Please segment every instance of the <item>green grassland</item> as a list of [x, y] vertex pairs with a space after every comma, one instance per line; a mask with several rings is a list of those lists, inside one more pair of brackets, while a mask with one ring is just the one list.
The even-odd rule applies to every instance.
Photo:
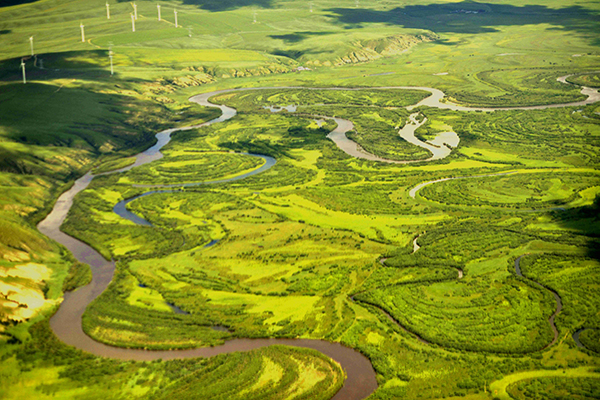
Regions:
[[586, 74], [584, 75], [579, 75], [573, 76], [568, 78], [568, 82], [584, 86], [593, 87], [599, 87], [600, 85], [600, 76], [597, 74]]
[[202, 182], [214, 180], [216, 170], [219, 174], [216, 178], [224, 179], [257, 169], [264, 162], [258, 158], [235, 154], [203, 152], [199, 154], [198, 150], [192, 149], [169, 154], [169, 160], [161, 160], [148, 166], [144, 166], [133, 170], [120, 180], [120, 183], [153, 184], [185, 183]]
[[600, 352], [600, 336], [597, 330], [593, 329], [589, 329], [584, 331], [580, 335], [580, 340], [584, 346], [588, 349], [593, 351], [597, 353]]
[[599, 396], [598, 389], [595, 379], [591, 378], [584, 378], [568, 379], [560, 378], [542, 378], [522, 381], [509, 387], [509, 392], [512, 398], [519, 399], [526, 399], [541, 396], [550, 399], [566, 398], [577, 399], [592, 399]]
[[535, 370], [509, 375], [503, 379], [495, 382], [490, 385], [490, 389], [496, 398], [503, 400], [506, 399], [521, 399], [538, 398], [542, 396], [545, 398], [560, 398], [564, 396], [568, 398], [590, 398], [587, 396], [593, 396], [597, 389], [597, 373], [589, 368], [581, 367], [580, 368], [549, 370]]
[[535, 293], [525, 285], [507, 280], [498, 284], [482, 281], [474, 283], [469, 282], [464, 285], [457, 283], [431, 283], [426, 286], [405, 284], [371, 291], [368, 295], [359, 296], [358, 300], [381, 306], [403, 325], [428, 341], [459, 349], [505, 353], [510, 352], [528, 352], [542, 348], [551, 340], [550, 329], [543, 317], [548, 314], [553, 304], [540, 293]]
[[415, 104], [429, 95], [427, 92], [414, 90], [367, 90], [355, 91], [339, 89], [326, 91], [299, 89], [280, 90], [276, 88], [266, 90], [224, 94], [215, 96], [213, 100], [219, 104], [227, 104], [241, 111], [257, 111], [261, 106], [278, 105], [291, 105], [308, 106], [327, 105], [373, 107], [401, 107]]
[[447, 181], [439, 184], [425, 187], [420, 194], [428, 200], [444, 202], [446, 204], [455, 204], [479, 207], [486, 206], [504, 208], [511, 207], [537, 209], [567, 207], [572, 204], [578, 206], [591, 204], [600, 189], [597, 185], [600, 182], [595, 174], [589, 175], [573, 172], [562, 175], [561, 173], [541, 174], [535, 172], [531, 174], [515, 174], [502, 177], [492, 177], [476, 179]]
[[[549, 215], [531, 213], [501, 214], [482, 208], [451, 209], [452, 218], [444, 217], [443, 201], [432, 204], [426, 197], [410, 200], [407, 190], [422, 180], [414, 171], [429, 171], [429, 177], [460, 175], [470, 168], [472, 173], [516, 168], [531, 162], [536, 168], [515, 176], [488, 179], [493, 182], [506, 180], [516, 189], [526, 182], [533, 190], [554, 180], [561, 181], [561, 191], [582, 190], [594, 184], [594, 175], [567, 167], [558, 174], [543, 173], [534, 158], [517, 163], [474, 162], [461, 154], [449, 162], [423, 167], [380, 166], [348, 158], [324, 139], [325, 133], [304, 117], [247, 110], [236, 120], [206, 129], [177, 135], [166, 152], [165, 163], [176, 157], [181, 147], [219, 150], [238, 142], [236, 150], [259, 150], [278, 157], [278, 164], [266, 173], [238, 182], [145, 197], [128, 206], [160, 229], [136, 227], [110, 213], [113, 203], [142, 190], [131, 187], [126, 175], [96, 180], [78, 204], [89, 204], [66, 225], [70, 232], [108, 250], [110, 256], [128, 256], [117, 281], [86, 313], [86, 331], [98, 340], [113, 344], [162, 348], [217, 343], [229, 337], [266, 336], [335, 338], [358, 347], [377, 361], [396, 340], [412, 342], [414, 337], [388, 325], [374, 305], [386, 310], [405, 327], [445, 350], [469, 350], [458, 358], [468, 363], [472, 352], [522, 354], [539, 353], [552, 339], [547, 317], [555, 307], [550, 294], [514, 277], [509, 268], [515, 255], [532, 250], [586, 254], [586, 238], [558, 227], [541, 231], [533, 227]], [[376, 363], [378, 370], [387, 377], [389, 393], [412, 393], [428, 381], [411, 378], [408, 371], [400, 373], [388, 362]], [[150, 250], [155, 233], [166, 231], [186, 237], [172, 254], [156, 258]], [[462, 379], [460, 386], [437, 388], [444, 393], [476, 393], [484, 384]], [[94, 236], [83, 219], [91, 210], [105, 236]], [[574, 360], [574, 344], [566, 334], [566, 342], [556, 350], [568, 360]], [[515, 207], [528, 207], [527, 199], [509, 188]], [[411, 239], [426, 229], [417, 241], [422, 247], [414, 256], [407, 250]], [[391, 342], [376, 327], [379, 323], [399, 336]], [[185, 327], [191, 323], [207, 327], [190, 336]], [[592, 196], [571, 209], [580, 210], [590, 207]], [[176, 314], [165, 305], [174, 304], [191, 314]], [[447, 197], [446, 183], [431, 186]], [[220, 239], [217, 245], [207, 249], [200, 248], [211, 239]], [[570, 329], [560, 318], [556, 323], [565, 335]], [[375, 261], [383, 254], [391, 255], [382, 266]], [[227, 326], [228, 332], [212, 331], [209, 326]], [[347, 295], [358, 292], [355, 304], [347, 302]], [[362, 323], [351, 322], [359, 315], [371, 317]], [[503, 147], [506, 154], [520, 151], [518, 147]], [[406, 180], [402, 189], [394, 183], [399, 176]], [[464, 270], [465, 278], [457, 280], [457, 268]], [[118, 235], [115, 226], [128, 226]], [[552, 356], [545, 363], [561, 363]], [[153, 330], [143, 326], [150, 319]], [[529, 174], [538, 180], [523, 180]], [[139, 282], [147, 288], [140, 294]], [[487, 190], [483, 198], [492, 199]], [[199, 233], [198, 226], [210, 235]]]
[[[38, 0], [0, 7], [0, 283], [2, 290], [0, 342], [1, 398], [331, 398], [345, 375], [335, 363], [315, 352], [279, 346], [204, 359], [145, 363], [94, 358], [56, 341], [46, 322], [65, 292], [89, 282], [90, 271], [35, 229], [61, 192], [86, 171], [104, 172], [132, 164], [132, 155], [152, 145], [158, 130], [208, 121], [220, 113], [186, 101], [192, 95], [217, 89], [286, 86], [366, 88], [359, 91], [274, 89], [222, 95], [212, 100], [238, 108], [239, 114], [228, 122], [174, 134], [161, 160], [121, 174], [98, 177], [77, 198], [62, 229], [118, 261], [112, 285], [85, 311], [84, 330], [97, 341], [125, 347], [167, 349], [216, 345], [235, 337], [306, 337], [340, 342], [365, 354], [375, 367], [379, 387], [371, 399], [472, 399], [595, 398], [598, 390], [598, 290], [600, 106], [468, 113], [420, 107], [416, 110], [429, 119], [415, 134], [424, 141], [450, 129], [462, 139], [446, 160], [408, 165], [392, 165], [351, 158], [325, 137], [336, 125], [310, 115], [347, 118], [356, 126], [348, 135], [367, 151], [393, 160], [424, 160], [430, 154], [397, 136], [410, 114], [405, 108], [425, 98], [426, 92], [369, 89], [380, 86], [429, 86], [443, 90], [452, 102], [488, 107], [548, 104], [582, 100], [578, 87], [557, 82], [555, 78], [573, 73], [568, 82], [596, 87], [600, 60], [598, 37], [600, 8], [597, 2], [535, 1], [525, 4], [507, 0], [489, 2], [419, 1], [262, 1], [169, 0], [162, 2], [163, 22], [156, 21], [156, 2], [139, 0], [135, 34], [131, 31], [130, 2], [111, 2], [111, 20], [106, 19], [105, 1]], [[265, 154], [277, 158], [274, 168], [243, 180], [150, 195], [129, 203], [128, 208], [152, 223], [152, 227], [137, 226], [112, 212], [115, 203], [152, 189], [132, 186], [221, 180], [258, 168], [263, 162], [242, 152]], [[556, 309], [553, 296], [530, 280], [558, 292], [564, 305], [555, 322], [560, 336], [554, 345], [548, 318]], [[423, 187], [413, 199], [408, 192], [418, 184], [431, 180], [515, 171], [510, 175], [446, 181]], [[36, 57], [24, 59], [28, 83], [21, 84], [20, 58], [30, 56], [29, 37], [33, 35]], [[262, 106], [298, 105], [297, 113], [271, 113]], [[525, 278], [516, 277], [513, 260], [526, 252], [520, 264]], [[584, 326], [580, 339], [587, 349], [579, 349], [570, 335]], [[113, 51], [114, 75], [110, 76], [109, 49]], [[79, 24], [85, 24], [86, 42], [81, 42]], [[173, 25], [176, 6], [181, 28]]]
[[559, 327], [571, 333], [584, 326], [594, 327], [598, 325], [598, 315], [595, 305], [599, 301], [595, 298], [597, 281], [581, 278], [585, 276], [596, 276], [594, 270], [599, 267], [597, 260], [582, 256], [558, 254], [541, 254], [528, 256], [523, 259], [522, 270], [524, 275], [538, 281], [548, 287], [552, 288], [558, 292], [566, 306], [564, 312], [559, 315], [557, 322]]
[[[356, 142], [366, 151], [393, 160], [416, 160], [429, 157], [429, 153], [421, 148], [409, 144], [399, 137], [398, 130], [405, 125], [409, 114], [403, 107], [415, 104], [427, 96], [426, 92], [421, 91], [379, 90], [351, 91], [337, 90], [316, 92], [312, 90], [292, 90], [269, 90], [238, 94], [226, 94], [214, 97], [216, 102], [234, 107], [241, 111], [247, 112], [252, 111], [256, 112], [265, 107], [295, 105], [297, 114], [306, 114], [318, 116], [337, 117], [351, 120], [356, 128], [346, 135]], [[365, 112], [365, 107], [369, 107], [369, 112]]]
[[188, 399], [196, 398], [199, 391], [205, 396], [217, 399], [300, 398], [329, 399], [342, 385], [345, 375], [339, 366], [316, 351], [289, 347], [276, 346], [207, 359], [143, 362], [125, 362], [99, 358], [73, 349], [57, 341], [45, 323], [38, 323], [31, 328], [35, 339], [11, 354], [3, 354], [3, 379], [0, 385], [0, 392], [5, 399], [37, 398], [42, 399], [60, 398], [66, 399], [75, 397], [89, 399], [106, 398], [165, 399], [169, 398]]

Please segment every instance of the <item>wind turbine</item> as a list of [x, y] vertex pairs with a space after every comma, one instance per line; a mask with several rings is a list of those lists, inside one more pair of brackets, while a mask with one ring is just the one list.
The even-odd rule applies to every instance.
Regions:
[[130, 13], [132, 25], [132, 32], [135, 32], [135, 18], [133, 14], [134, 13]]
[[178, 13], [176, 9], [174, 11], [175, 23], [175, 27], [178, 28], [178, 22], [177, 15]]
[[253, 16], [253, 23], [256, 24], [257, 22], [257, 15], [256, 11], [254, 11]]
[[158, 16], [158, 20], [160, 23], [161, 19], [161, 8], [160, 4], [157, 4]]
[[33, 40], [33, 36], [30, 36], [29, 40], [30, 42], [31, 54], [33, 57], [34, 53]]
[[106, 4], [107, 18], [108, 19], [110, 19], [110, 6], [107, 0]]
[[112, 50], [113, 42], [111, 41], [108, 42], [109, 48], [109, 53], [110, 67], [111, 75], [112, 77], [114, 73], [113, 64], [113, 57], [114, 53]]
[[23, 59], [22, 57], [21, 64], [23, 79], [23, 83], [26, 84], [26, 79], [25, 64]]
[[136, 21], [138, 19], [137, 10], [137, 6], [135, 2], [133, 3], [134, 13], [134, 17]]
[[313, 10], [313, 4], [311, 1], [310, 6], [310, 11], [312, 14]]
[[83, 23], [80, 23], [81, 32], [82, 42], [85, 42], [85, 38], [84, 27]]
[[192, 29], [194, 29], [190, 26], [189, 28], [188, 26], [188, 35], [191, 39], [192, 35]]

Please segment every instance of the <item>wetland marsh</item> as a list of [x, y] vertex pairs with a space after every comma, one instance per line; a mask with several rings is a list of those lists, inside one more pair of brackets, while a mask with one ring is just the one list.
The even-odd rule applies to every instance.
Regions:
[[[598, 387], [598, 318], [600, 151], [597, 24], [600, 8], [591, 0], [574, 6], [562, 0], [533, 4], [448, 2], [390, 5], [384, 1], [341, 3], [176, 1], [162, 4], [163, 20], [156, 20], [156, 3], [138, 0], [137, 32], [132, 32], [131, 3], [42, 0], [0, 7], [0, 88], [0, 183], [3, 188], [0, 212], [1, 398], [162, 399], [471, 399], [597, 398]], [[28, 82], [22, 85], [19, 61], [25, 65]], [[175, 6], [183, 28], [171, 24]], [[79, 41], [79, 24], [86, 26], [86, 42]]]

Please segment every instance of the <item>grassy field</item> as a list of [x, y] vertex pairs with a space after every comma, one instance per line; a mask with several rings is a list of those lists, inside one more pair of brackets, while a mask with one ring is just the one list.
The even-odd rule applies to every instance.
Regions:
[[463, 180], [455, 180], [425, 187], [419, 194], [426, 199], [452, 205], [460, 205], [478, 207], [486, 206], [498, 208], [552, 209], [550, 208], [590, 205], [600, 190], [597, 174], [579, 174], [574, 171], [570, 173], [545, 173], [541, 171], [529, 170], [530, 174], [514, 174], [506, 176], [502, 176]]
[[523, 260], [522, 269], [524, 275], [540, 282], [547, 286], [555, 289], [560, 295], [566, 305], [564, 313], [560, 314], [557, 321], [563, 330], [571, 333], [584, 326], [598, 326], [597, 318], [599, 318], [595, 305], [599, 301], [594, 298], [596, 282], [582, 279], [583, 276], [596, 276], [594, 271], [598, 266], [598, 260], [591, 258], [571, 255], [557, 254], [542, 254], [528, 257]]
[[3, 375], [6, 379], [0, 384], [0, 394], [6, 399], [37, 398], [41, 399], [98, 398], [117, 399], [126, 396], [137, 399], [196, 398], [200, 389], [204, 396], [217, 399], [234, 398], [300, 398], [329, 399], [342, 385], [345, 375], [339, 366], [316, 351], [297, 348], [277, 346], [225, 356], [219, 356], [207, 359], [143, 362], [123, 362], [95, 357], [73, 349], [57, 341], [52, 335], [46, 323], [38, 323], [31, 328], [34, 339], [14, 352], [3, 356]]
[[[136, 1], [138, 17], [132, 33], [131, 2], [110, 2], [111, 19], [107, 19], [105, 1], [13, 0], [0, 5], [0, 352], [1, 398], [311, 398], [330, 398], [345, 377], [339, 366], [316, 352], [276, 347], [203, 359], [145, 363], [94, 358], [58, 342], [47, 325], [64, 292], [88, 283], [90, 271], [35, 228], [61, 192], [86, 171], [104, 172], [132, 164], [132, 155], [152, 145], [158, 130], [208, 121], [220, 114], [187, 101], [193, 95], [218, 89], [287, 86], [365, 88], [359, 91], [261, 90], [222, 95], [212, 100], [238, 108], [239, 115], [227, 122], [175, 134], [161, 160], [119, 175], [97, 177], [76, 199], [63, 229], [118, 262], [112, 285], [85, 311], [83, 328], [94, 339], [117, 346], [163, 349], [217, 345], [233, 337], [306, 337], [340, 342], [365, 354], [375, 367], [379, 387], [371, 399], [471, 399], [596, 398], [598, 391], [599, 340], [598, 301], [600, 106], [470, 113], [418, 107], [427, 122], [415, 132], [424, 141], [443, 131], [455, 131], [461, 142], [445, 160], [407, 165], [392, 165], [351, 158], [325, 137], [336, 125], [309, 115], [347, 118], [356, 126], [348, 135], [369, 153], [396, 160], [424, 160], [431, 155], [397, 136], [413, 106], [428, 94], [414, 90], [377, 90], [370, 87], [427, 86], [443, 90], [450, 101], [466, 105], [501, 107], [569, 102], [584, 99], [577, 87], [555, 81], [568, 73], [570, 83], [597, 87], [600, 67], [599, 2], [535, 1], [531, 2], [389, 1], [172, 0], [161, 2], [162, 21], [158, 21], [155, 1]], [[275, 167], [247, 179], [146, 196], [127, 207], [152, 223], [153, 227], [135, 226], [112, 212], [115, 203], [151, 189], [132, 186], [220, 180], [259, 168], [263, 161], [241, 152], [265, 154], [277, 158]], [[559, 293], [564, 307], [555, 320], [559, 335], [554, 345], [548, 318], [557, 307], [551, 294], [530, 279]], [[443, 181], [422, 188], [413, 199], [408, 192], [423, 181], [507, 172], [512, 175]], [[298, 105], [297, 113], [272, 113], [262, 107]], [[514, 259], [526, 253], [520, 264], [526, 280], [515, 275]], [[587, 349], [578, 349], [571, 335], [584, 326], [580, 339]], [[21, 58], [25, 65], [27, 84], [22, 84]]]
[[568, 82], [570, 82], [579, 85], [591, 87], [600, 87], [600, 76], [597, 74], [584, 74], [582, 75], [578, 75], [569, 77]]
[[490, 391], [499, 399], [522, 399], [535, 398], [539, 396], [543, 396], [549, 398], [560, 398], [560, 396], [567, 396], [570, 398], [593, 398], [597, 389], [597, 385], [598, 373], [587, 368], [582, 367], [578, 368], [550, 371], [543, 371], [537, 370], [510, 375], [501, 380], [490, 385]]

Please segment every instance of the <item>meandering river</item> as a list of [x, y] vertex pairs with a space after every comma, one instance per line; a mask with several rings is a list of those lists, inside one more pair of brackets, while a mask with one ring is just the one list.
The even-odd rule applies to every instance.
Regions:
[[524, 254], [515, 259], [515, 273], [519, 276], [529, 280], [536, 286], [542, 289], [549, 291], [554, 296], [556, 304], [556, 309], [553, 313], [548, 319], [548, 322], [553, 332], [553, 341], [543, 348], [545, 349], [551, 346], [557, 342], [558, 338], [558, 330], [556, 326], [555, 321], [556, 316], [560, 313], [563, 307], [562, 300], [557, 292], [545, 286], [538, 282], [523, 275], [521, 270], [520, 263], [521, 259], [528, 254]]
[[[310, 348], [317, 350], [338, 362], [347, 373], [347, 378], [341, 390], [333, 397], [337, 400], [357, 400], [367, 398], [377, 387], [375, 371], [369, 360], [359, 352], [339, 344], [321, 340], [299, 339], [233, 339], [219, 346], [186, 350], [152, 351], [137, 349], [118, 348], [97, 342], [85, 334], [82, 328], [82, 317], [86, 307], [106, 289], [113, 277], [115, 269], [115, 261], [107, 261], [92, 247], [64, 233], [60, 229], [72, 205], [75, 196], [86, 188], [95, 176], [89, 173], [76, 180], [73, 187], [60, 196], [50, 213], [38, 226], [39, 231], [65, 246], [79, 262], [90, 264], [93, 275], [91, 283], [73, 292], [65, 293], [64, 299], [58, 311], [50, 320], [50, 326], [59, 339], [69, 345], [99, 356], [127, 360], [147, 360], [213, 356], [219, 354], [249, 350], [276, 344]], [[157, 143], [147, 150], [137, 155], [135, 163], [128, 167], [108, 173], [119, 173], [162, 158], [160, 149], [168, 143], [173, 132], [194, 129], [229, 120], [236, 115], [236, 110], [230, 107], [209, 103], [209, 98], [219, 94], [240, 91], [272, 89], [348, 90], [383, 89], [427, 90], [431, 95], [409, 109], [422, 105], [459, 111], [489, 111], [515, 109], [523, 110], [575, 106], [590, 104], [600, 100], [598, 90], [584, 87], [581, 92], [589, 96], [586, 101], [563, 104], [508, 108], [473, 108], [442, 102], [444, 95], [439, 89], [407, 86], [376, 88], [334, 88], [270, 87], [223, 90], [194, 96], [189, 100], [204, 106], [219, 108], [222, 113], [220, 117], [199, 125], [165, 130], [156, 135]], [[342, 150], [354, 157], [386, 162], [394, 162], [361, 151], [357, 144], [349, 140], [345, 134], [354, 127], [349, 120], [335, 119], [339, 126], [327, 136]], [[267, 156], [253, 155], [264, 158], [265, 164], [257, 170], [230, 180], [241, 179], [262, 172], [275, 165], [275, 160]], [[141, 225], [148, 222], [127, 211], [123, 201], [122, 208], [115, 207], [115, 211]], [[186, 185], [200, 185], [228, 181], [228, 180], [209, 182], [187, 183]], [[409, 128], [414, 133], [418, 124], [415, 119]], [[148, 195], [155, 192], [175, 190], [169, 188], [143, 194]]]

